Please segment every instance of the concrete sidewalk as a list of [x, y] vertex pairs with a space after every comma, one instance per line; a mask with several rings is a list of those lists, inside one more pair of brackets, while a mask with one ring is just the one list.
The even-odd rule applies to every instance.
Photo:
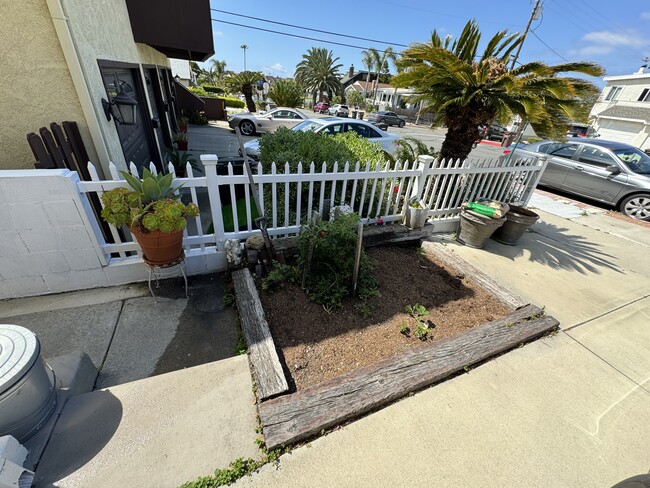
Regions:
[[[450, 241], [449, 245], [459, 255], [561, 320], [561, 332], [513, 351], [449, 381], [426, 390], [320, 438], [282, 458], [280, 469], [268, 465], [257, 474], [239, 481], [236, 486], [309, 487], [317, 479], [319, 487], [416, 487], [607, 487], [633, 475], [650, 472], [650, 262], [647, 258], [650, 229], [576, 206], [564, 209], [548, 208], [555, 213], [540, 211], [541, 219], [515, 248], [490, 241], [484, 250], [471, 249]], [[537, 209], [546, 206], [543, 198], [537, 200]]]

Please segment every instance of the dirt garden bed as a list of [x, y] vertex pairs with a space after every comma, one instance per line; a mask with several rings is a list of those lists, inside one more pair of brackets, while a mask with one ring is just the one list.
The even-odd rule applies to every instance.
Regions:
[[[307, 439], [327, 429], [375, 410], [406, 395], [444, 380], [557, 328], [558, 322], [524, 300], [460, 258], [443, 241], [423, 242], [422, 248], [381, 247], [366, 250], [374, 265], [381, 295], [364, 301], [344, 300], [341, 309], [327, 310], [309, 299], [299, 286], [286, 283], [284, 288], [273, 292], [259, 289], [246, 268], [232, 273], [242, 328], [248, 345], [249, 357], [259, 399], [259, 414], [267, 447], [273, 448]], [[426, 338], [417, 337], [418, 321], [428, 327]], [[407, 306], [420, 312], [408, 313]]]
[[[261, 281], [256, 282], [266, 317], [292, 392], [315, 385], [399, 354], [409, 349], [429, 346], [440, 339], [451, 336], [506, 315], [512, 311], [470, 278], [415, 247], [381, 247], [367, 250], [367, 254], [375, 263], [375, 273], [379, 281], [380, 296], [371, 298], [361, 303], [357, 300], [346, 300], [342, 308], [329, 311], [312, 301], [298, 285], [286, 284], [283, 289], [272, 292], [261, 290]], [[420, 319], [430, 327], [424, 339], [416, 337], [417, 321], [405, 308], [422, 305], [427, 311]]]

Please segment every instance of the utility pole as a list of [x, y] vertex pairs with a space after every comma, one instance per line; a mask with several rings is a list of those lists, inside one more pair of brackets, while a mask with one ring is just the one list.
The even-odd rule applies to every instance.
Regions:
[[512, 61], [511, 65], [510, 70], [514, 69], [517, 60], [521, 51], [524, 42], [526, 38], [533, 20], [539, 19], [539, 14], [541, 14], [541, 8], [540, 6], [541, 0], [536, 0], [535, 6], [532, 11], [526, 27], [522, 37], [521, 43], [519, 45], [516, 53]]
[[246, 70], [246, 51], [248, 48], [249, 47], [245, 44], [244, 44], [240, 46], [243, 50], [244, 68], [244, 73]]

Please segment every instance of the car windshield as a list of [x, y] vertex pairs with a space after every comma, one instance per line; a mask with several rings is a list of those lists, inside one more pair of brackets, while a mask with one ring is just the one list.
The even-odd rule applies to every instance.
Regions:
[[306, 120], [297, 125], [292, 128], [292, 130], [297, 131], [303, 131], [305, 132], [312, 131], [312, 132], [321, 127], [322, 127], [323, 124], [310, 120]]
[[611, 151], [632, 171], [639, 174], [650, 174], [650, 156], [636, 148], [628, 148], [626, 149], [620, 149]]

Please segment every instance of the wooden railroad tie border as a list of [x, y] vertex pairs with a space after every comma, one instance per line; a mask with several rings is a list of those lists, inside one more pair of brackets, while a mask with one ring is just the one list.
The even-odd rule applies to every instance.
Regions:
[[242, 329], [248, 348], [248, 354], [255, 378], [259, 398], [264, 399], [287, 392], [289, 388], [267, 323], [259, 296], [250, 272], [247, 268], [232, 272], [232, 277], [235, 289], [235, 296]]
[[310, 438], [323, 430], [368, 413], [407, 395], [444, 380], [470, 366], [507, 351], [556, 329], [559, 323], [555, 318], [544, 315], [542, 310], [533, 305], [527, 305], [501, 319], [489, 322], [456, 336], [444, 339], [428, 347], [410, 350], [403, 354], [289, 395], [285, 395], [260, 403], [259, 412], [267, 447], [271, 449]]

